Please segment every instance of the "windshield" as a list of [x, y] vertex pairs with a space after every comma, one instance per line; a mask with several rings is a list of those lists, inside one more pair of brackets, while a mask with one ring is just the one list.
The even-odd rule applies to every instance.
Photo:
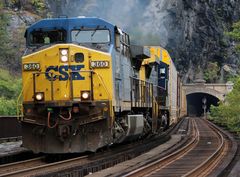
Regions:
[[96, 30], [73, 30], [71, 33], [72, 42], [83, 43], [106, 43], [110, 42], [110, 35], [108, 30], [100, 30], [94, 29]]
[[30, 33], [30, 37], [29, 44], [32, 46], [40, 46], [47, 45], [55, 43], [62, 43], [66, 42], [66, 31], [64, 30], [50, 30], [48, 31], [34, 31]]

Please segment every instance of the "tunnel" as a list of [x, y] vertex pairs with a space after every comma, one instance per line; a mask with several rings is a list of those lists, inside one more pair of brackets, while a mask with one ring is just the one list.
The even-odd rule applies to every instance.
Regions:
[[[206, 112], [209, 112], [210, 110], [210, 106], [212, 105], [217, 106], [219, 101], [219, 99], [217, 97], [210, 95], [206, 93], [194, 93], [187, 95], [187, 110], [188, 116], [195, 116], [199, 117], [204, 115], [204, 108], [205, 107]], [[204, 102], [205, 102], [205, 106], [204, 106]]]

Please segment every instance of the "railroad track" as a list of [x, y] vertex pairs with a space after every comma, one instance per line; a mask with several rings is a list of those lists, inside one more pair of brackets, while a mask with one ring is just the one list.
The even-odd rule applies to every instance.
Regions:
[[[174, 145], [171, 149], [172, 153], [167, 152], [168, 156], [162, 154], [161, 158], [155, 157], [154, 161], [149, 159], [150, 163], [143, 165], [136, 170], [123, 170], [117, 173], [112, 173], [112, 176], [150, 176], [154, 175], [161, 176], [206, 176], [212, 173], [214, 168], [216, 172], [217, 167], [222, 161], [230, 147], [229, 140], [224, 136], [212, 125], [207, 125], [205, 121], [200, 119], [186, 119], [175, 131], [182, 135], [182, 139], [178, 145]], [[157, 146], [156, 140], [163, 139], [163, 137], [150, 140], [156, 144], [149, 145], [143, 141], [141, 145], [135, 142], [135, 145], [125, 145], [121, 147], [112, 148], [108, 151], [70, 159], [52, 163], [47, 163], [42, 160], [44, 157], [34, 159], [23, 162], [9, 164], [0, 166], [0, 176], [67, 176], [65, 175], [74, 176], [84, 176], [93, 173], [91, 176], [98, 176], [102, 172], [92, 173], [112, 166], [124, 161], [131, 159], [145, 152], [152, 148]]]
[[60, 161], [59, 162], [47, 163], [44, 161], [45, 157], [46, 156], [41, 156], [43, 157], [40, 157], [24, 161], [14, 163], [3, 165], [0, 166], [0, 176], [9, 176], [13, 177], [26, 176], [40, 176], [45, 175], [48, 171], [56, 172], [60, 169], [68, 168], [69, 166], [73, 167], [75, 165], [80, 165], [84, 163], [86, 163], [88, 156], [83, 156], [71, 159]]
[[[155, 138], [153, 137], [146, 141], [142, 141], [127, 145], [116, 146], [105, 152], [100, 152], [95, 154], [91, 154], [88, 156], [82, 156], [75, 158], [73, 158], [52, 163], [47, 163], [43, 161], [43, 157], [26, 161], [22, 161], [17, 163], [8, 164], [0, 166], [0, 176], [33, 176], [56, 175], [60, 176], [62, 174], [66, 174], [78, 176], [84, 176], [90, 173], [110, 167], [116, 164], [133, 158], [149, 150], [154, 147], [155, 147], [164, 142], [169, 138], [170, 131], [160, 136]], [[176, 131], [181, 123], [171, 130], [172, 131]], [[137, 151], [137, 147], [140, 147]]]
[[[121, 172], [113, 173], [112, 176], [152, 176], [154, 175], [161, 176], [217, 176], [222, 173], [220, 172], [228, 166], [228, 162], [223, 164], [223, 159], [231, 148], [235, 146], [232, 139], [228, 139], [226, 135], [224, 135], [213, 125], [201, 119], [195, 119], [187, 119], [179, 124], [175, 129], [165, 133], [157, 138], [150, 139], [149, 142], [145, 141], [141, 143], [135, 143], [135, 145], [126, 145], [121, 148], [111, 149], [107, 152], [101, 152], [94, 155], [79, 157], [52, 163], [46, 163], [43, 157], [36, 158], [19, 162], [3, 165], [0, 166], [0, 176], [40, 176], [49, 175], [66, 176], [66, 174], [71, 176], [84, 176], [93, 172], [92, 176], [98, 176], [98, 173], [93, 173], [106, 168], [110, 167], [124, 161], [135, 158], [137, 156], [162, 143], [168, 139], [167, 137], [171, 134], [178, 134], [182, 136], [181, 141], [178, 145], [174, 145], [174, 147], [167, 150], [153, 160], [146, 160], [147, 164], [136, 167], [139, 169], [135, 170], [132, 166], [131, 170], [122, 170]], [[232, 157], [229, 157], [230, 160], [236, 152], [232, 152]], [[188, 126], [189, 124], [193, 126]]]
[[23, 171], [25, 169], [30, 168], [34, 166], [40, 166], [46, 163], [43, 162], [44, 156], [41, 157], [39, 157], [31, 159], [18, 162], [10, 163], [8, 164], [0, 165], [0, 176], [7, 176], [12, 175], [19, 172], [19, 171]]
[[120, 148], [116, 147], [105, 152], [100, 152], [95, 154], [91, 154], [88, 156], [82, 156], [65, 160], [62, 160], [57, 162], [47, 163], [44, 159], [46, 157], [41, 157], [13, 163], [2, 165], [0, 167], [0, 176], [9, 176], [13, 177], [24, 176], [36, 176], [55, 175], [61, 173], [62, 170], [64, 174], [65, 173], [74, 173], [74, 169], [78, 169], [78, 176], [85, 176], [93, 171], [97, 171], [102, 169], [107, 168], [116, 164], [127, 160], [133, 158], [138, 155], [138, 153], [142, 153], [146, 151], [146, 149], [143, 149], [142, 152], [138, 152], [135, 154], [133, 152], [136, 147], [138, 143], [133, 144], [135, 145], [130, 144], [128, 145], [124, 145]]
[[220, 131], [213, 126], [209, 124], [204, 120], [197, 118], [192, 120], [193, 129], [191, 139], [185, 146], [174, 152], [158, 160], [151, 163], [146, 164], [143, 166], [126, 174], [122, 175], [126, 177], [133, 176], [165, 176], [163, 177], [172, 176], [186, 176], [184, 177], [193, 176], [206, 176], [210, 175], [213, 170], [218, 166], [227, 153], [231, 145], [231, 143], [228, 139], [224, 137]]

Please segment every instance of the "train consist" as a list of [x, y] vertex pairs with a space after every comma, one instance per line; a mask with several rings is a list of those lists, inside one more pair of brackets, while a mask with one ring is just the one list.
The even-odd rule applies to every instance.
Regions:
[[116, 26], [98, 18], [83, 18], [67, 18], [45, 19], [34, 24], [27, 29], [25, 34], [27, 50], [22, 60], [23, 92], [23, 117], [21, 121], [23, 134], [23, 146], [36, 152], [53, 153], [74, 153], [88, 151], [96, 151], [98, 148], [116, 143], [120, 143], [146, 137], [151, 134], [158, 133], [164, 130], [186, 113], [186, 100], [184, 92], [181, 88], [181, 82], [175, 67], [167, 51], [159, 46], [141, 46], [131, 45], [129, 35]]

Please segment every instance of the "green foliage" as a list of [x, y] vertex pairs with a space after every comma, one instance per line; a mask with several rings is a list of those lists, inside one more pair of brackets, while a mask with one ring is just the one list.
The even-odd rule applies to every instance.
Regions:
[[220, 70], [220, 67], [219, 67], [217, 62], [209, 62], [205, 71], [204, 72], [204, 78], [207, 82], [214, 83], [218, 78], [219, 77], [218, 74]]
[[31, 0], [32, 6], [35, 8], [36, 12], [40, 13], [44, 13], [46, 9], [46, 4], [45, 0]]
[[15, 78], [13, 76], [12, 77], [8, 71], [0, 69], [0, 115], [16, 115], [16, 102], [21, 90], [21, 79]]
[[240, 21], [233, 24], [233, 30], [232, 31], [227, 33], [231, 38], [237, 41], [240, 41]]
[[19, 67], [20, 65], [19, 58], [17, 58], [17, 56], [18, 50], [13, 46], [16, 45], [11, 39], [10, 34], [7, 27], [9, 22], [9, 14], [5, 12], [3, 7], [3, 3], [1, 3], [0, 8], [0, 39], [1, 43], [0, 48], [0, 67], [9, 69], [13, 71], [16, 71]]
[[16, 100], [10, 99], [10, 100], [3, 97], [0, 97], [0, 115], [16, 115]]
[[6, 0], [0, 4], [4, 5], [5, 7], [13, 9], [15, 11], [22, 9], [22, 10], [26, 10], [30, 12], [36, 13], [41, 16], [44, 17], [46, 17], [47, 11], [47, 4], [46, 0]]
[[0, 2], [0, 39], [5, 40], [6, 40], [6, 28], [8, 20], [6, 15], [3, 10], [3, 3]]
[[2, 9], [4, 4], [2, 3], [4, 2], [0, 2], [0, 11]]
[[226, 33], [226, 35], [227, 35], [231, 38], [236, 42], [236, 47], [235, 45], [236, 51], [240, 53], [240, 21], [239, 21], [233, 24], [233, 30], [229, 32]]
[[[13, 46], [17, 44], [13, 42], [8, 32], [9, 14], [7, 13], [6, 12], [4, 8], [6, 5], [1, 0], [0, 5], [0, 39], [1, 43], [0, 48], [0, 68], [6, 68], [4, 69], [0, 69], [0, 115], [16, 115], [16, 101], [21, 89], [21, 80], [13, 77], [15, 75], [17, 68], [19, 71], [20, 62], [20, 58], [16, 57], [18, 56], [17, 52], [19, 51]], [[15, 3], [18, 1], [12, 1], [8, 3]], [[11, 76], [10, 74], [7, 70], [11, 70]]]
[[211, 115], [212, 119], [218, 123], [226, 126], [230, 129], [239, 133], [240, 135], [240, 113], [239, 115], [240, 107], [240, 78], [237, 78], [239, 79], [235, 82], [233, 90], [227, 95], [225, 101], [220, 103], [218, 107], [212, 106], [211, 107]]

